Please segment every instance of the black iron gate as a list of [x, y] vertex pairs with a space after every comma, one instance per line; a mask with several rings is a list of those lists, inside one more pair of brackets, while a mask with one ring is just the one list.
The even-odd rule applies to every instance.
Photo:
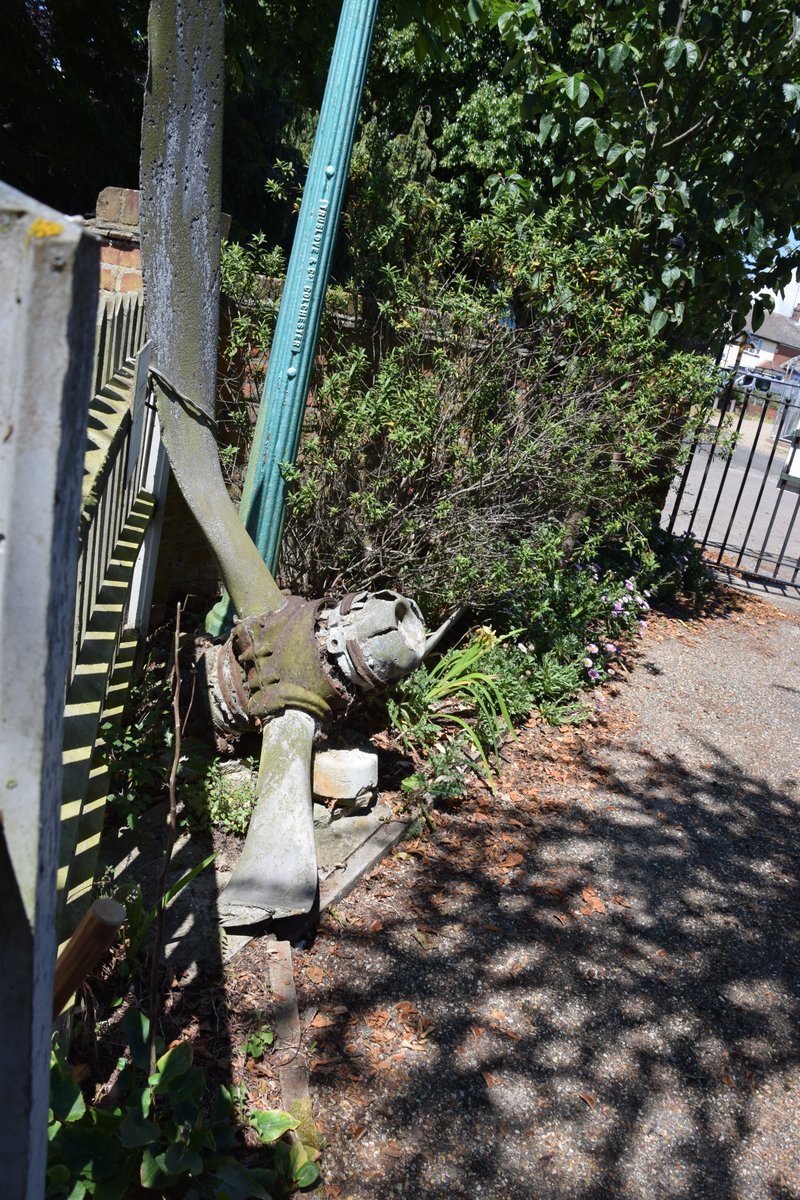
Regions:
[[662, 517], [662, 525], [676, 534], [689, 533], [712, 564], [749, 576], [796, 586], [800, 572], [800, 480], [794, 477], [800, 449], [800, 382], [790, 384], [772, 382], [770, 391], [723, 389], [720, 409], [692, 447], [685, 469], [673, 484]]

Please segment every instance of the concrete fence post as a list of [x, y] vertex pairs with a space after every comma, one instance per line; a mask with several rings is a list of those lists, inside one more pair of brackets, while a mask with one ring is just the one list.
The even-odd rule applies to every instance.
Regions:
[[49, 1063], [55, 951], [56, 870], [61, 793], [61, 750], [65, 687], [72, 640], [82, 473], [91, 382], [99, 267], [97, 240], [64, 217], [0, 183], [0, 703], [0, 1113], [0, 1176], [4, 1200], [41, 1200], [45, 1189]]

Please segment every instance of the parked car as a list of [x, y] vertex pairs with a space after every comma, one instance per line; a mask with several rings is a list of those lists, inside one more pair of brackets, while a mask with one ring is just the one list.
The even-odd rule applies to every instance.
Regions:
[[782, 375], [764, 372], [738, 372], [734, 379], [734, 388], [750, 396], [767, 398], [771, 401], [791, 404], [797, 402], [800, 394], [797, 382], [788, 380]]

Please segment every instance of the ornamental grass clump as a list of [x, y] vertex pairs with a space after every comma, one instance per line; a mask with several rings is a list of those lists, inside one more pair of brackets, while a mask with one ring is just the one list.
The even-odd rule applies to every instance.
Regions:
[[513, 722], [497, 677], [483, 668], [483, 660], [499, 640], [491, 629], [480, 630], [462, 645], [454, 647], [429, 668], [424, 665], [406, 679], [397, 684], [386, 702], [389, 718], [402, 743], [410, 748], [428, 748], [443, 738], [454, 739], [471, 747], [479, 759], [489, 780], [493, 778], [488, 755], [492, 753], [496, 761], [499, 756], [499, 746], [504, 734], [513, 730]]

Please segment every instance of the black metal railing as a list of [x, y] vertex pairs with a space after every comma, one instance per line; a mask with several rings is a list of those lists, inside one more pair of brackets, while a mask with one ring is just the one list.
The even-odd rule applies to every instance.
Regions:
[[784, 584], [796, 585], [800, 574], [800, 494], [780, 479], [800, 421], [800, 382], [772, 381], [768, 391], [734, 389], [731, 381], [722, 388], [720, 406], [704, 432], [689, 449], [685, 467], [671, 489], [661, 521], [668, 530], [679, 534], [690, 533], [712, 565]]

